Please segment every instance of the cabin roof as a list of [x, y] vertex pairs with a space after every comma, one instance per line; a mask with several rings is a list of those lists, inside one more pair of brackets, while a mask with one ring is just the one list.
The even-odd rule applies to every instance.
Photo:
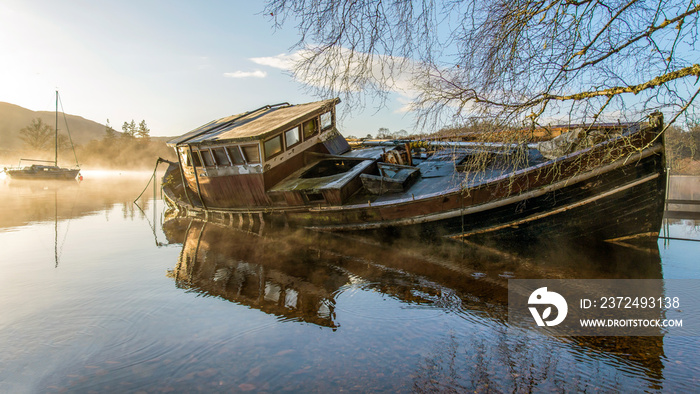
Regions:
[[197, 128], [179, 137], [170, 140], [166, 143], [172, 147], [186, 143], [199, 144], [197, 143], [230, 141], [235, 142], [255, 140], [261, 140], [271, 135], [293, 126], [307, 116], [316, 113], [321, 113], [331, 109], [341, 101], [337, 98], [321, 101], [295, 105], [291, 105], [287, 103], [265, 106], [256, 110], [215, 120]]

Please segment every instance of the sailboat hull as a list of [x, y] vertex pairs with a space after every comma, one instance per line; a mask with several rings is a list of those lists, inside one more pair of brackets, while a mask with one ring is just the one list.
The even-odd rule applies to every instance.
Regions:
[[6, 171], [9, 176], [14, 179], [53, 180], [74, 180], [77, 176], [80, 170], [78, 169], [72, 169], [49, 166], [30, 166], [30, 167], [18, 169], [7, 169]]

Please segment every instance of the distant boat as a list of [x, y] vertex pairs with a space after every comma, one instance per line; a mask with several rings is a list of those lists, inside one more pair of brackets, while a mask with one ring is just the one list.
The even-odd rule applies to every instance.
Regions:
[[[12, 178], [17, 179], [54, 180], [73, 180], [79, 175], [80, 169], [76, 158], [76, 167], [72, 168], [58, 167], [58, 110], [59, 98], [58, 91], [56, 91], [55, 130], [55, 156], [54, 161], [39, 160], [31, 159], [21, 159], [17, 168], [5, 168], [5, 172]], [[22, 161], [27, 162], [49, 163], [53, 165], [43, 164], [34, 164], [27, 166], [22, 166]]]
[[184, 215], [223, 216], [242, 223], [293, 226], [325, 231], [368, 231], [383, 230], [467, 240], [489, 239], [529, 243], [555, 239], [601, 241], [616, 241], [641, 238], [655, 240], [661, 227], [666, 183], [662, 116], [659, 112], [640, 122], [568, 126], [561, 128], [561, 135], [549, 141], [527, 144], [445, 141], [386, 141], [361, 149], [352, 149], [335, 127], [335, 107], [339, 99], [298, 105], [280, 104], [214, 121], [167, 143], [176, 150], [179, 160], [171, 165], [165, 176], [163, 189], [166, 202]]

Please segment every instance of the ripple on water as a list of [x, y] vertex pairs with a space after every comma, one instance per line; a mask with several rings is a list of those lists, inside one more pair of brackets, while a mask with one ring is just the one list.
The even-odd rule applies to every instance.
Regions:
[[449, 289], [426, 286], [419, 287], [415, 286], [407, 286], [403, 287], [395, 284], [388, 284], [369, 282], [343, 286], [334, 293], [335, 309], [338, 315], [346, 314], [376, 321], [405, 320], [417, 320], [436, 319], [444, 315], [446, 311], [461, 310], [461, 299]]

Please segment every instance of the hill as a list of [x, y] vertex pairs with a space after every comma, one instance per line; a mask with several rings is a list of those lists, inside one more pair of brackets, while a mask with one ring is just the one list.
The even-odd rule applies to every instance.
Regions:
[[[58, 127], [61, 134], [65, 134], [66, 122], [73, 141], [78, 159], [83, 168], [122, 169], [138, 169], [151, 168], [158, 156], [171, 160], [177, 160], [173, 150], [164, 144], [171, 137], [152, 137], [146, 140], [138, 138], [123, 138], [122, 133], [117, 131], [114, 139], [106, 139], [105, 125], [84, 118], [79, 116], [66, 114], [64, 122], [63, 113], [59, 113]], [[39, 152], [27, 150], [25, 144], [19, 137], [19, 131], [30, 124], [33, 119], [38, 118], [53, 128], [55, 121], [55, 112], [47, 111], [33, 111], [10, 103], [0, 102], [0, 162], [4, 165], [17, 165], [20, 158], [28, 158], [44, 160], [53, 160], [53, 150]], [[66, 165], [71, 165], [74, 161], [72, 151], [62, 151], [59, 155], [59, 161]]]
[[[19, 130], [27, 126], [31, 123], [32, 119], [39, 118], [48, 125], [54, 126], [55, 122], [55, 112], [47, 111], [33, 111], [10, 103], [0, 102], [0, 139], [3, 150], [17, 150], [23, 148], [23, 142], [19, 137]], [[79, 116], [66, 114], [65, 116], [72, 139], [75, 144], [85, 144], [94, 140], [99, 140], [103, 138], [105, 133], [105, 126], [99, 123], [84, 118]], [[63, 113], [59, 113], [59, 132], [65, 132], [66, 124], [63, 118]]]

